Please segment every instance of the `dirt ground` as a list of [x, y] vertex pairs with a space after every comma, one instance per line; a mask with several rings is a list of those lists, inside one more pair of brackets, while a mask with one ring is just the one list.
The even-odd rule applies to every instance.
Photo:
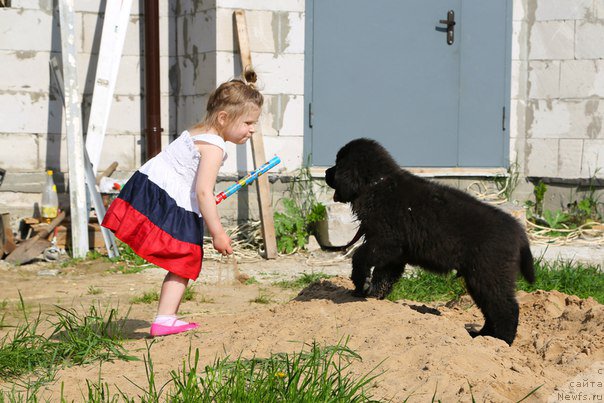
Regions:
[[[159, 385], [167, 380], [169, 371], [178, 369], [187, 358], [190, 347], [200, 349], [201, 365], [212, 364], [217, 356], [266, 357], [272, 353], [300, 351], [303, 342], [317, 341], [320, 345], [333, 345], [349, 336], [348, 345], [364, 359], [353, 364], [352, 372], [363, 375], [376, 367], [383, 372], [371, 386], [373, 397], [399, 402], [431, 401], [433, 396], [444, 401], [473, 401], [499, 402], [518, 401], [542, 384], [540, 389], [525, 401], [564, 401], [580, 394], [596, 401], [604, 399], [604, 306], [591, 299], [584, 300], [557, 292], [519, 293], [521, 314], [518, 335], [513, 347], [490, 337], [471, 338], [465, 329], [468, 324], [482, 324], [481, 314], [468, 297], [453, 303], [431, 304], [440, 314], [414, 301], [394, 302], [351, 297], [350, 261], [336, 253], [318, 252], [313, 255], [296, 255], [271, 261], [239, 262], [206, 262], [200, 278], [194, 285], [195, 300], [183, 303], [181, 313], [185, 318], [202, 324], [199, 329], [189, 333], [155, 339], [151, 352]], [[127, 312], [131, 299], [148, 291], [157, 291], [165, 272], [154, 267], [135, 274], [120, 274], [109, 271], [113, 264], [96, 260], [83, 262], [65, 267], [41, 263], [15, 267], [0, 263], [0, 297], [8, 325], [13, 321], [20, 291], [28, 307], [50, 310], [55, 305], [87, 308], [97, 300], [104, 306], [118, 306], [121, 313]], [[86, 388], [86, 379], [98, 381], [100, 366], [93, 365], [60, 369], [54, 383], [47, 385], [43, 397], [58, 399], [63, 381], [67, 399], [80, 401]], [[102, 364], [102, 380], [132, 396], [142, 393], [132, 383], [147, 385], [143, 360], [132, 362], [119, 361]], [[133, 304], [127, 321], [125, 346], [131, 354], [142, 357], [146, 352], [148, 329], [157, 307], [153, 304]], [[271, 284], [278, 280], [295, 278], [312, 271], [338, 276], [311, 285], [302, 290], [288, 290]], [[242, 275], [255, 278], [259, 282], [247, 285], [238, 280]], [[251, 302], [260, 296], [270, 301], [265, 304]]]

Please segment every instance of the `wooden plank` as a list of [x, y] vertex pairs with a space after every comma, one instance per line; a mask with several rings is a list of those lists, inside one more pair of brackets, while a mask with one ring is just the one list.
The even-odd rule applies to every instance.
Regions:
[[[257, 181], [257, 185], [258, 202], [260, 211], [262, 235], [265, 245], [266, 259], [273, 259], [278, 257], [272, 205], [268, 176], [260, 176]], [[248, 66], [252, 67], [251, 50], [249, 44], [249, 40], [245, 15], [244, 10], [236, 10], [234, 13], [239, 47], [243, 72]], [[264, 146], [262, 134], [258, 127], [251, 140], [254, 168], [256, 169], [266, 162]]]
[[108, 166], [103, 172], [96, 176], [96, 184], [99, 185], [103, 177], [110, 177], [117, 168], [118, 167], [118, 163], [119, 162], [115, 161]]
[[5, 254], [11, 253], [16, 247], [13, 234], [12, 229], [10, 225], [10, 213], [2, 213], [0, 216], [0, 259]]
[[103, 27], [99, 52], [88, 126], [86, 133], [86, 148], [95, 173], [97, 172], [114, 92], [127, 29], [129, 21], [132, 0], [114, 0], [106, 2]]
[[74, 258], [84, 258], [88, 251], [88, 233], [87, 229], [88, 215], [86, 196], [84, 161], [84, 144], [82, 134], [82, 126], [81, 101], [78, 86], [76, 61], [77, 60], [75, 22], [74, 0], [59, 0], [59, 6], [63, 64], [65, 112], [65, 118], [67, 137], [67, 151], [69, 175], [70, 210], [72, 229], [72, 253]]

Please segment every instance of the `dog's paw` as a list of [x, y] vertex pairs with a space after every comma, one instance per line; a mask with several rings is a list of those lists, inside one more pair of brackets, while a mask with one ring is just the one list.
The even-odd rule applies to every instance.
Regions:
[[373, 289], [373, 286], [371, 281], [371, 277], [367, 277], [360, 287], [358, 285], [352, 293], [354, 297], [366, 297], [370, 295]]

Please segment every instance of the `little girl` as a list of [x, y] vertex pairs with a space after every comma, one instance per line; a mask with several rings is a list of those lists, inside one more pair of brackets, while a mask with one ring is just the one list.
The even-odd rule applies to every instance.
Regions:
[[138, 255], [168, 271], [162, 285], [156, 318], [150, 328], [151, 337], [181, 333], [195, 328], [199, 325], [179, 320], [176, 315], [189, 279], [197, 280], [202, 266], [204, 221], [212, 238], [213, 247], [224, 256], [232, 253], [231, 241], [221, 224], [214, 197], [214, 187], [219, 169], [226, 158], [225, 141], [242, 145], [253, 135], [263, 102], [263, 95], [255, 88], [256, 74], [251, 70], [247, 70], [242, 79], [235, 79], [220, 85], [208, 98], [206, 118], [194, 127], [184, 132], [163, 151], [143, 165], [127, 182], [118, 196], [111, 204], [101, 225], [113, 231], [118, 238], [129, 245]]

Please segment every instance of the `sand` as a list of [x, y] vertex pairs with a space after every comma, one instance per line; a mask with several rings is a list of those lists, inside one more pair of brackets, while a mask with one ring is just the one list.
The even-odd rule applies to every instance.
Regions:
[[[191, 350], [199, 349], [201, 365], [211, 364], [217, 356], [267, 357], [272, 353], [300, 351], [304, 343], [331, 345], [344, 342], [362, 357], [362, 361], [355, 361], [350, 369], [354, 374], [381, 373], [369, 390], [373, 397], [398, 402], [431, 401], [432, 397], [445, 401], [476, 401], [499, 402], [518, 401], [540, 386], [526, 401], [566, 401], [579, 393], [595, 395], [591, 400], [604, 400], [604, 371], [604, 306], [591, 299], [582, 299], [555, 291], [518, 294], [521, 315], [517, 338], [511, 347], [500, 340], [488, 337], [471, 338], [465, 328], [482, 325], [482, 316], [469, 297], [447, 303], [424, 304], [411, 301], [389, 301], [351, 297], [352, 284], [348, 278], [351, 262], [334, 254], [323, 254], [317, 257], [300, 256], [237, 264], [209, 262], [195, 286], [195, 300], [183, 304], [181, 311], [186, 318], [199, 322], [200, 328], [190, 333], [155, 339], [151, 352], [158, 383], [166, 382], [170, 370], [178, 369]], [[163, 275], [163, 270], [153, 269], [134, 274], [109, 274], [110, 263], [92, 262], [61, 268], [56, 276], [40, 276], [40, 271], [49, 269], [43, 263], [18, 268], [0, 264], [0, 301], [7, 300], [7, 311], [18, 301], [18, 289], [29, 305], [40, 305], [45, 312], [54, 305], [84, 307], [98, 300], [104, 306], [120, 304], [120, 311], [125, 312], [131, 298], [145, 291], [158, 289]], [[97, 381], [100, 375], [117, 394], [117, 387], [133, 397], [142, 393], [132, 384], [146, 385], [145, 366], [143, 360], [132, 362], [120, 361], [61, 369], [55, 382], [44, 387], [43, 396], [57, 400], [63, 383], [65, 397], [79, 402], [86, 388], [86, 379]], [[137, 304], [132, 306], [126, 328], [128, 340], [124, 344], [130, 353], [142, 358], [146, 353], [148, 326], [156, 308], [154, 304]], [[301, 290], [289, 290], [274, 286], [272, 282], [311, 272], [323, 272], [338, 276], [315, 283]], [[242, 276], [258, 279], [258, 283], [246, 285], [236, 280]], [[268, 305], [251, 302], [260, 295], [270, 299]], [[8, 313], [6, 323], [16, 319]]]

